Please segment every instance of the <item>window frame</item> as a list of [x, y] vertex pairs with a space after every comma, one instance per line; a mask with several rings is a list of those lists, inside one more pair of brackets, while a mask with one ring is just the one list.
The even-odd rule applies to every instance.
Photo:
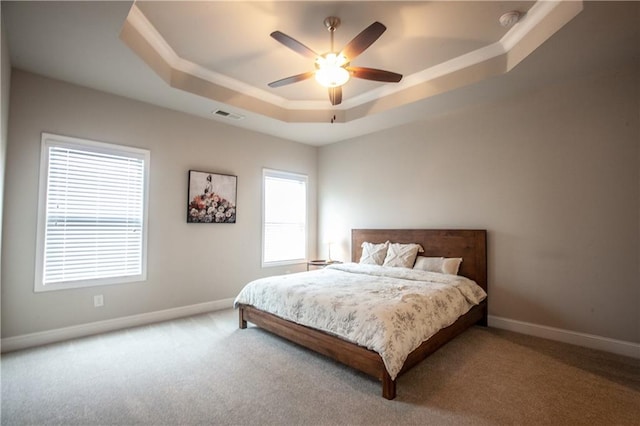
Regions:
[[[308, 254], [309, 236], [308, 227], [309, 229], [309, 188], [308, 175], [300, 173], [286, 171], [267, 168], [263, 168], [262, 179], [262, 235], [261, 258], [261, 266], [264, 268], [300, 264], [306, 263]], [[305, 207], [304, 240], [304, 252], [300, 258], [272, 261], [265, 261], [266, 229], [266, 190], [265, 186], [267, 177], [280, 178], [304, 182], [305, 188], [305, 198], [304, 203]]]
[[[41, 138], [41, 148], [39, 186], [38, 194], [35, 267], [34, 292], [41, 292], [119, 284], [134, 282], [142, 282], [147, 280], [148, 232], [148, 209], [149, 187], [150, 150], [109, 143], [43, 132]], [[47, 221], [47, 211], [49, 183], [50, 147], [63, 147], [98, 153], [112, 154], [140, 159], [144, 162], [143, 170], [142, 209], [141, 270], [140, 274], [124, 276], [117, 276], [68, 281], [45, 284], [44, 279], [45, 244]]]

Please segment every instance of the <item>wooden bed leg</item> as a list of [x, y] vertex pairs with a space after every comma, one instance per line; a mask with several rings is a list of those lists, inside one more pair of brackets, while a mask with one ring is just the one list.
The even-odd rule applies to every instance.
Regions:
[[392, 380], [388, 372], [384, 371], [382, 378], [382, 396], [386, 399], [391, 400], [395, 398], [396, 394], [396, 381]]
[[485, 306], [483, 310], [482, 318], [478, 322], [477, 324], [484, 327], [488, 327], [488, 307], [485, 301]]
[[488, 327], [488, 319], [486, 315], [484, 316], [483, 316], [481, 320], [477, 323], [479, 326]]
[[244, 312], [242, 305], [239, 309], [239, 328], [242, 329], [246, 329], [247, 327], [247, 322], [244, 318], [243, 314]]

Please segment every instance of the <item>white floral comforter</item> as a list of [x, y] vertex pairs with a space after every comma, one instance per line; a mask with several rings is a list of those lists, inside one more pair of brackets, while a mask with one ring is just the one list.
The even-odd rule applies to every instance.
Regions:
[[319, 270], [258, 279], [247, 284], [234, 301], [234, 305], [247, 304], [294, 322], [330, 333], [379, 353], [392, 379], [396, 378], [409, 354], [422, 343], [441, 329], [450, 325], [473, 306], [481, 302], [486, 296], [485, 291], [473, 281], [463, 277], [401, 268], [349, 263], [332, 265]]

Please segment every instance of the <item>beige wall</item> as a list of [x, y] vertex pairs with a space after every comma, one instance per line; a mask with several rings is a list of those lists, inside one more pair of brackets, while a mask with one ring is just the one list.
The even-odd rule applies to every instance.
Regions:
[[[2, 267], [2, 338], [69, 326], [235, 297], [246, 282], [257, 277], [293, 270], [303, 270], [302, 266], [261, 269], [261, 180], [263, 167], [299, 172], [309, 175], [310, 221], [310, 255], [315, 255], [317, 156], [316, 148], [232, 127], [215, 121], [199, 118], [35, 75], [14, 69], [12, 79], [8, 145]], [[39, 293], [33, 291], [40, 141], [42, 131], [151, 149], [148, 275], [148, 282]], [[237, 224], [186, 224], [187, 173], [190, 169], [238, 175]], [[104, 294], [104, 308], [93, 308], [94, 294]]]
[[490, 315], [632, 342], [640, 342], [640, 272], [638, 267], [640, 236], [639, 69], [635, 66], [566, 81], [506, 100], [496, 101], [426, 122], [417, 123], [320, 148], [319, 155], [319, 241], [332, 236], [341, 246], [332, 248], [332, 257], [348, 260], [350, 228], [480, 228], [488, 230]]
[[10, 90], [11, 68], [8, 45], [5, 31], [4, 22], [0, 11], [0, 67], [0, 161], [0, 288], [2, 287], [1, 283], [2, 245], [3, 200], [4, 196], [6, 158], [6, 151], [8, 135], [9, 104]]
[[[640, 94], [638, 65], [576, 77], [507, 99], [488, 101], [443, 117], [404, 126], [317, 149], [68, 84], [15, 70], [12, 76], [10, 109], [8, 52], [2, 36], [2, 124], [10, 123], [0, 131], [0, 167], [7, 147], [1, 268], [2, 292], [2, 338], [234, 297], [245, 282], [255, 277], [305, 268], [260, 269], [260, 182], [262, 166], [310, 174], [311, 222], [310, 256], [315, 256], [316, 182], [318, 190], [319, 256], [326, 256], [326, 240], [336, 241], [331, 257], [348, 261], [350, 229], [355, 227], [484, 228], [489, 231], [490, 315], [640, 343]], [[149, 280], [143, 283], [34, 294], [33, 287], [39, 148], [42, 131], [148, 148], [151, 152]], [[238, 175], [238, 223], [234, 225], [189, 225], [185, 224], [186, 178], [188, 169], [210, 170]], [[104, 294], [105, 306], [99, 309], [93, 307], [93, 294]]]

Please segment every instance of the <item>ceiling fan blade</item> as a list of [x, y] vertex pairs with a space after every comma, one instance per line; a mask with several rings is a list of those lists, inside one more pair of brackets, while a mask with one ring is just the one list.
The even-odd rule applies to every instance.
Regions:
[[272, 38], [273, 38], [282, 44], [298, 53], [303, 56], [311, 58], [315, 60], [319, 55], [315, 52], [303, 44], [287, 35], [279, 31], [275, 31], [270, 34]]
[[269, 87], [275, 88], [294, 83], [308, 79], [314, 76], [315, 72], [312, 71], [292, 76], [275, 81], [268, 84]]
[[376, 21], [360, 33], [344, 47], [341, 53], [343, 55], [350, 61], [359, 55], [378, 39], [387, 28], [381, 23]]
[[399, 74], [392, 72], [378, 69], [362, 67], [347, 67], [347, 69], [353, 77], [362, 79], [378, 81], [385, 82], [399, 82], [403, 76]]
[[340, 86], [336, 87], [332, 87], [328, 88], [329, 97], [332, 105], [338, 105], [341, 103], [342, 99], [342, 88], [343, 87]]

